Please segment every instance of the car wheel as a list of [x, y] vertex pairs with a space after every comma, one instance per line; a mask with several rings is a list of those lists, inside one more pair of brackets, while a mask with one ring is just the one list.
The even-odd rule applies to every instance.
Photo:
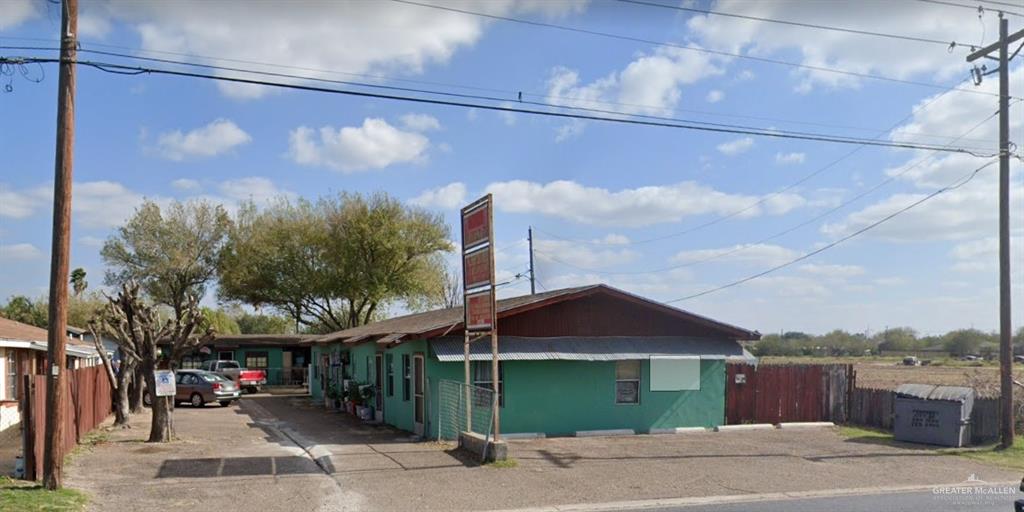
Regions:
[[206, 404], [201, 394], [195, 393], [191, 395], [190, 402], [193, 407], [202, 407]]
[[148, 407], [152, 406], [152, 398], [149, 392], [148, 391], [143, 394], [143, 405]]
[[221, 401], [220, 404], [222, 407], [226, 407], [230, 406], [231, 402], [229, 401]]

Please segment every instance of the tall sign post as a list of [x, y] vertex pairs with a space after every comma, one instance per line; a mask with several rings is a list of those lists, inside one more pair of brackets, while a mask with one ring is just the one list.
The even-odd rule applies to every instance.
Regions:
[[500, 438], [499, 399], [498, 341], [497, 336], [493, 231], [493, 197], [489, 194], [461, 209], [464, 323], [464, 371], [466, 385], [466, 406], [467, 428], [471, 430], [471, 418], [472, 398], [469, 387], [472, 383], [470, 356], [471, 335], [480, 338], [490, 335], [492, 356], [491, 379], [494, 392], [494, 424], [492, 429], [495, 442]]

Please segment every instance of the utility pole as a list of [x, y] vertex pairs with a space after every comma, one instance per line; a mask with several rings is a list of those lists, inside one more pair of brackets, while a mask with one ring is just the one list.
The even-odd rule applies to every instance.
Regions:
[[[1014, 444], [1014, 421], [1012, 359], [1012, 331], [1010, 266], [1009, 167], [1009, 67], [1008, 48], [1011, 43], [1024, 37], [1024, 30], [1008, 36], [1008, 21], [1004, 14], [1000, 11], [1000, 36], [999, 41], [971, 53], [967, 58], [967, 62], [972, 62], [980, 58], [994, 59], [988, 55], [996, 49], [999, 53], [999, 160], [999, 258], [1000, 280], [1000, 368], [1001, 414], [1000, 426], [1001, 446], [1006, 449]], [[983, 74], [977, 70], [975, 75], [978, 82]]]
[[61, 61], [59, 70], [54, 192], [48, 320], [48, 363], [46, 411], [46, 423], [44, 437], [43, 483], [46, 489], [54, 490], [62, 487], [63, 455], [61, 447], [64, 435], [63, 419], [65, 354], [67, 334], [66, 323], [68, 294], [74, 127], [75, 67], [77, 40], [78, 0], [62, 0]]
[[529, 259], [529, 263], [530, 285], [531, 295], [535, 294], [535, 281], [534, 258], [533, 247], [532, 226], [528, 226], [528, 231]]

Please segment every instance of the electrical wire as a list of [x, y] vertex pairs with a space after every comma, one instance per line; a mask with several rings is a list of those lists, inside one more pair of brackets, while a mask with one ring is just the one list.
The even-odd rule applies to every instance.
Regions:
[[955, 41], [950, 40], [946, 41], [898, 34], [885, 33], [802, 22], [761, 17], [696, 8], [683, 5], [670, 5], [656, 2], [640, 0], [615, 0], [621, 3], [631, 4], [701, 14], [780, 24], [799, 27], [854, 34], [941, 45], [945, 47], [957, 46]]
[[[694, 226], [680, 231], [636, 241], [630, 241], [627, 245], [639, 245], [687, 235], [713, 226], [758, 207], [770, 200], [797, 187], [834, 167], [864, 149], [866, 146], [859, 146], [844, 154], [834, 160], [776, 191], [761, 197], [756, 201], [744, 207]], [[879, 139], [931, 106], [951, 91], [946, 91], [935, 96], [922, 105], [891, 125], [888, 129], [879, 132], [875, 139]], [[593, 241], [587, 240], [566, 238], [549, 232], [541, 228], [537, 228], [542, 232], [559, 239], [566, 241], [596, 245]], [[599, 270], [590, 270], [596, 272]]]
[[[890, 175], [870, 188], [865, 190], [853, 197], [815, 216], [783, 230], [749, 243], [738, 244], [731, 249], [708, 256], [672, 266], [644, 271], [608, 271], [597, 269], [583, 268], [567, 262], [562, 261], [542, 251], [545, 257], [559, 263], [581, 271], [607, 275], [641, 275], [667, 272], [706, 263], [726, 257], [784, 236], [828, 216], [845, 207], [858, 201], [917, 168], [937, 155], [933, 153], [919, 159], [896, 173]], [[998, 110], [976, 124], [961, 136], [966, 136], [973, 132], [998, 115]]]
[[[963, 8], [970, 9], [976, 11], [978, 10], [978, 6], [958, 3], [942, 0], [915, 0], [919, 2]], [[1005, 14], [1024, 17], [1024, 14], [1006, 10], [1001, 8], [999, 9], [992, 9]]]
[[[684, 50], [743, 59], [810, 70], [891, 82], [943, 90], [948, 88], [939, 84], [902, 79], [821, 66], [797, 63], [794, 62], [711, 49], [701, 47], [653, 40], [549, 23], [471, 11], [442, 5], [429, 4], [408, 0], [391, 0], [392, 2], [458, 13], [509, 22], [573, 32], [608, 38], [624, 40], [657, 46], [670, 47]], [[961, 92], [994, 96], [999, 94], [969, 89], [955, 89]]]
[[[993, 156], [988, 154], [983, 155], [965, 148], [950, 148], [942, 146], [896, 142], [888, 142], [872, 139], [832, 136], [824, 134], [802, 135], [752, 128], [732, 128], [713, 126], [704, 126], [693, 122], [673, 123], [623, 117], [606, 117], [591, 115], [521, 108], [504, 105], [495, 105], [409, 96], [304, 85], [165, 69], [78, 60], [73, 63], [109, 72], [137, 74], [151, 74], [208, 79], [217, 81], [274, 87], [289, 89], [411, 102], [416, 103], [536, 115], [550, 117], [657, 127], [791, 139], [896, 148], [932, 150], [968, 154], [981, 157]], [[29, 57], [8, 58], [4, 57], [0, 62], [23, 62], [60, 63], [62, 59]], [[243, 71], [254, 74], [283, 75], [273, 73], [254, 71]], [[297, 80], [307, 80], [302, 76], [284, 76]], [[433, 91], [417, 91], [429, 95]], [[561, 108], [557, 105], [546, 105], [552, 108]]]
[[[503, 103], [519, 103], [545, 107], [613, 115], [617, 115], [678, 123], [689, 123], [716, 127], [742, 129], [755, 129], [790, 135], [807, 136], [818, 136], [822, 134], [814, 132], [775, 129], [733, 124], [623, 112], [617, 111], [525, 100], [517, 101], [499, 97], [412, 88], [314, 77], [306, 77], [275, 72], [263, 71], [157, 58], [135, 56], [121, 53], [82, 49], [78, 51], [130, 59], [201, 68], [284, 78], [396, 91], [420, 93], [467, 99], [473, 99]], [[0, 46], [1, 49], [60, 50], [53, 48]], [[961, 148], [975, 152], [990, 151], [992, 149], [966, 146]], [[125, 72], [119, 74], [135, 75], [141, 72]], [[842, 136], [851, 140], [860, 138], [848, 136]], [[948, 138], [939, 136], [933, 137]]]
[[676, 299], [663, 302], [667, 304], [689, 300], [734, 287], [770, 274], [817, 255], [871, 230], [880, 225], [946, 192], [960, 188], [968, 183], [982, 170], [996, 163], [999, 159], [993, 159], [976, 169], [955, 183], [936, 190], [903, 208], [899, 209], [876, 221], [841, 238], [791, 260], [758, 273], [729, 283]]

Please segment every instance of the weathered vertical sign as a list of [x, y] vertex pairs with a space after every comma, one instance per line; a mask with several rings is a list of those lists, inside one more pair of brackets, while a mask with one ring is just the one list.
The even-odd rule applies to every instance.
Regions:
[[492, 196], [489, 194], [462, 209], [462, 234], [465, 325], [467, 331], [490, 331], [494, 326], [495, 318], [493, 230]]

